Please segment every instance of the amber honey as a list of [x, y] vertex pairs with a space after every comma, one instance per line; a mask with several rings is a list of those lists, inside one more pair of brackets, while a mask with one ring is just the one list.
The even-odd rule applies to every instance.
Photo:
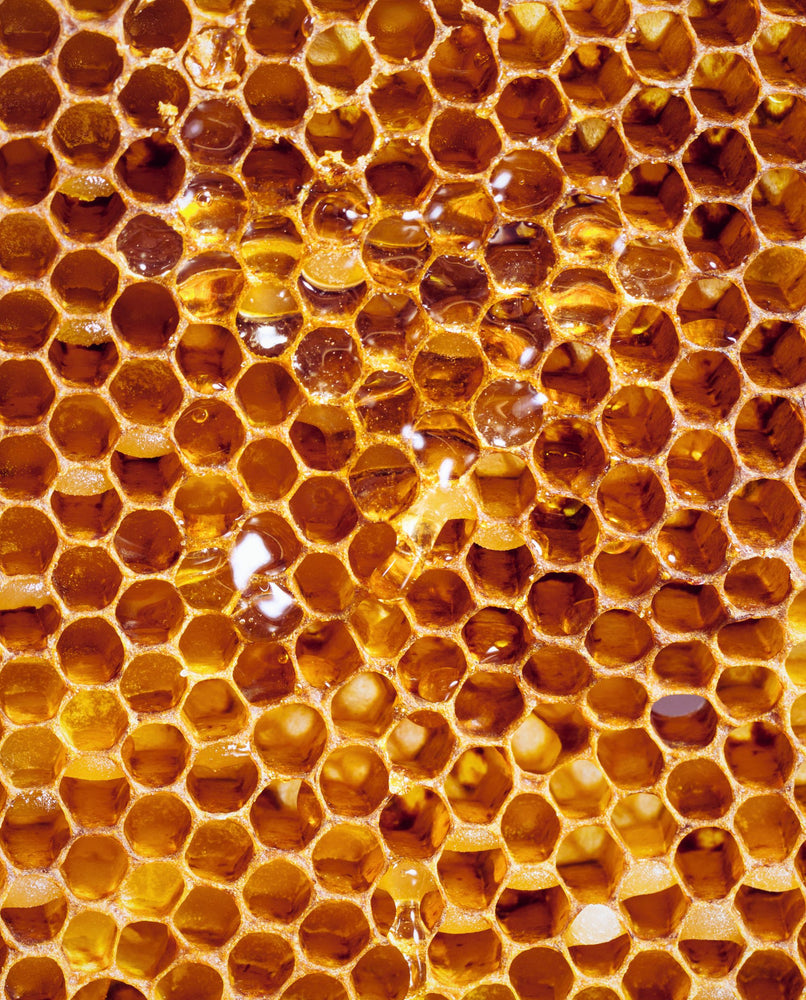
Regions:
[[805, 989], [806, 719], [805, 332], [798, 318], [806, 303], [806, 2], [787, 0], [0, 0], [0, 926], [3, 991], [8, 1000], [406, 1000], [797, 1000]]

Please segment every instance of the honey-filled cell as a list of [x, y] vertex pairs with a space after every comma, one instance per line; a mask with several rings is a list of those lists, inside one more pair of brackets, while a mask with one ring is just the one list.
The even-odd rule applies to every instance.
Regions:
[[0, 451], [0, 850], [8, 870], [0, 888], [0, 983], [12, 1000], [224, 1000], [265, 995], [290, 1000], [740, 1000], [795, 999], [804, 987], [803, 828], [806, 727], [806, 449], [805, 218], [804, 0], [527, 0], [0, 0]]

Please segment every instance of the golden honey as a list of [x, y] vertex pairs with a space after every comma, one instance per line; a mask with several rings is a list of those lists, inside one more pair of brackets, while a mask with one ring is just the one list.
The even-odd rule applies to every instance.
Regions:
[[805, 985], [806, 633], [805, 421], [806, 307], [806, 3], [787, 0], [0, 0], [0, 957], [7, 1000], [405, 1000], [798, 1000]]

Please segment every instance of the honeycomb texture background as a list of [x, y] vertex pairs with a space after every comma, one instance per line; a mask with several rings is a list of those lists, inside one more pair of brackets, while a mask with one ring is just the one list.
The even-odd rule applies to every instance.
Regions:
[[686, 1000], [797, 1000], [804, 986], [806, 567], [804, 415], [806, 270], [806, 3], [802, 0], [546, 0], [133, 0], [0, 1], [0, 420], [0, 570], [3, 992], [11, 1000], [204, 1000], [248, 996], [306, 1000]]

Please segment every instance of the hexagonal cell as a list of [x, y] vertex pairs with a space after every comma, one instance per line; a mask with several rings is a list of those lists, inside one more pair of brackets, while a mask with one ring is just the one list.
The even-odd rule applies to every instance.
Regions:
[[795, 1000], [802, 993], [804, 986], [804, 977], [794, 961], [781, 950], [757, 950], [743, 963], [736, 976], [736, 985], [742, 1000], [760, 1000], [770, 989], [777, 990], [784, 1000]]
[[306, 52], [306, 65], [313, 79], [327, 87], [352, 92], [370, 75], [372, 64], [372, 57], [356, 28], [349, 25], [337, 25], [321, 32], [309, 42]]
[[65, 928], [62, 938], [62, 948], [72, 968], [84, 972], [107, 968], [112, 962], [115, 941], [118, 929], [114, 919], [108, 914], [95, 911], [85, 911], [72, 917]]
[[621, 799], [614, 808], [612, 815], [612, 821], [616, 830], [634, 857], [645, 858], [666, 855], [677, 833], [677, 825], [672, 815], [658, 796], [650, 793], [639, 792]]
[[388, 75], [379, 73], [375, 75], [373, 88], [370, 93], [370, 101], [380, 121], [385, 128], [403, 131], [419, 130], [426, 124], [433, 102], [430, 92], [421, 75], [413, 70], [404, 71]]
[[140, 798], [135, 802], [126, 817], [124, 824], [124, 834], [132, 849], [141, 856], [147, 858], [162, 857], [172, 855], [182, 847], [190, 832], [192, 820], [190, 811], [178, 797], [170, 793], [158, 792]]
[[434, 233], [457, 242], [462, 247], [468, 249], [477, 249], [490, 232], [495, 221], [495, 208], [494, 203], [486, 191], [469, 181], [444, 184], [437, 188], [430, 200], [424, 216]]
[[488, 607], [476, 612], [467, 622], [462, 631], [463, 637], [470, 653], [481, 663], [507, 663], [521, 658], [525, 653], [531, 637], [523, 619], [513, 611], [503, 608]]
[[[501, 140], [492, 122], [468, 112], [452, 109], [441, 112], [433, 121], [428, 136], [429, 149], [437, 165], [455, 174], [476, 174], [486, 169], [501, 151]], [[517, 97], [512, 97], [509, 103], [517, 106]]]
[[69, 179], [61, 184], [50, 203], [51, 215], [63, 233], [73, 240], [86, 243], [104, 240], [116, 226], [125, 212], [125, 203], [114, 187], [102, 178], [95, 176]]
[[638, 661], [649, 652], [655, 642], [651, 628], [643, 619], [633, 612], [625, 610], [611, 610], [599, 615], [588, 630], [585, 641], [586, 648], [596, 661], [606, 667], [613, 667]]
[[294, 954], [290, 944], [278, 935], [263, 933], [249, 933], [240, 939], [230, 953], [228, 961], [229, 974], [235, 988], [244, 994], [253, 995], [259, 992], [274, 993], [281, 987], [290, 976], [294, 967]]
[[52, 794], [45, 791], [22, 792], [8, 804], [0, 829], [0, 846], [9, 859], [18, 869], [50, 868], [70, 839], [70, 828], [64, 813]]
[[741, 290], [734, 284], [726, 279], [718, 278], [701, 278], [690, 283], [684, 291], [678, 304], [677, 310], [686, 338], [699, 346], [713, 348], [723, 348], [735, 342], [746, 328], [750, 317], [747, 303]]
[[474, 747], [464, 751], [457, 760], [445, 781], [445, 792], [454, 813], [465, 822], [476, 823], [487, 823], [495, 816], [512, 788], [512, 771], [507, 759], [501, 751], [486, 747]]
[[630, 949], [630, 938], [617, 914], [603, 904], [592, 904], [582, 908], [565, 932], [564, 937], [572, 960], [579, 970], [589, 976], [609, 976], [620, 968]]
[[[559, 72], [559, 79], [566, 96], [577, 105], [583, 108], [605, 109], [619, 103], [629, 91], [635, 78], [625, 63], [621, 55], [607, 46], [593, 43], [584, 43], [567, 57]], [[555, 101], [550, 101], [548, 109], [555, 121], [559, 120], [560, 110]], [[564, 124], [567, 115], [563, 114], [560, 124]], [[556, 101], [562, 100], [556, 95]]]
[[585, 345], [569, 343], [555, 348], [544, 363], [541, 379], [544, 390], [551, 401], [560, 406], [571, 408], [575, 411], [586, 412], [596, 407], [608, 394], [610, 383], [607, 367], [600, 354]]
[[704, 758], [699, 758], [677, 764], [669, 776], [666, 788], [670, 803], [682, 815], [690, 819], [714, 819], [723, 816], [733, 803], [733, 791], [725, 774], [717, 764]]
[[174, 925], [181, 935], [192, 945], [210, 948], [222, 947], [235, 934], [240, 923], [240, 913], [230, 893], [224, 890], [200, 885], [190, 891], [174, 914]]
[[603, 177], [615, 179], [621, 175], [626, 164], [627, 156], [622, 140], [614, 127], [602, 118], [588, 118], [578, 122], [563, 136], [558, 145], [558, 156], [562, 165], [569, 176], [584, 183], [586, 179]]
[[50, 192], [56, 172], [56, 163], [50, 150], [33, 139], [20, 139], [11, 141], [0, 147], [0, 194], [7, 203], [14, 206], [25, 207], [38, 203]]
[[713, 708], [706, 699], [698, 695], [673, 694], [664, 696], [654, 703], [650, 715], [652, 725], [661, 740], [668, 745], [704, 746], [712, 741], [716, 733], [718, 718]]
[[261, 919], [287, 923], [294, 921], [306, 908], [310, 900], [313, 887], [307, 876], [299, 867], [283, 859], [276, 859], [254, 870], [245, 883], [243, 891], [245, 904], [255, 916]]
[[102, 617], [76, 618], [62, 630], [56, 645], [56, 650], [62, 671], [70, 681], [82, 684], [103, 684], [113, 679], [118, 675], [123, 664], [125, 653], [123, 643], [114, 628]]
[[716, 690], [717, 697], [732, 715], [738, 718], [748, 718], [770, 709], [778, 702], [783, 690], [780, 681], [774, 672], [766, 668], [753, 665], [740, 665], [724, 669], [718, 680]]
[[208, 745], [197, 752], [186, 778], [188, 791], [198, 806], [205, 812], [216, 813], [234, 812], [244, 806], [256, 789], [259, 775], [258, 770], [251, 756], [231, 744], [222, 743]]
[[120, 681], [120, 692], [132, 710], [145, 713], [169, 710], [178, 704], [185, 689], [186, 683], [180, 662], [167, 654], [155, 653], [145, 653], [133, 658], [126, 668]]
[[787, 247], [773, 247], [758, 254], [745, 273], [745, 286], [750, 297], [756, 304], [773, 312], [792, 312], [800, 310], [806, 298], [806, 284], [804, 280], [804, 260], [799, 250]]
[[626, 138], [636, 150], [644, 154], [666, 156], [678, 150], [695, 130], [696, 120], [693, 110], [682, 96], [671, 93], [669, 89], [650, 87], [638, 91], [628, 104], [622, 116], [622, 124]]
[[379, 816], [379, 829], [384, 840], [391, 850], [402, 857], [420, 859], [431, 857], [439, 849], [451, 826], [451, 818], [448, 809], [440, 797], [428, 788], [414, 786], [404, 793], [391, 795]]
[[386, 748], [392, 765], [412, 777], [421, 779], [433, 777], [444, 769], [455, 747], [456, 740], [446, 720], [435, 711], [417, 711], [409, 714], [396, 725], [387, 738]]
[[123, 60], [118, 50], [114, 39], [98, 32], [83, 30], [70, 35], [60, 50], [57, 63], [60, 76], [69, 89], [80, 94], [104, 94], [110, 91], [123, 69]]
[[175, 588], [165, 580], [137, 581], [125, 591], [118, 601], [115, 612], [119, 625], [130, 640], [138, 644], [151, 645], [164, 642], [173, 637], [181, 626], [185, 614], [183, 602]]
[[488, 96], [495, 90], [497, 82], [497, 67], [491, 47], [481, 26], [467, 23], [463, 27], [453, 30], [448, 37], [437, 46], [429, 63], [430, 76], [434, 87], [441, 96], [449, 100], [476, 103]]
[[283, 1000], [303, 1000], [313, 990], [328, 1000], [345, 1000], [348, 996], [346, 989], [338, 980], [323, 973], [310, 973], [299, 978], [282, 994]]
[[67, 900], [61, 888], [56, 881], [48, 877], [28, 875], [17, 878], [10, 886], [0, 909], [0, 918], [17, 941], [24, 945], [35, 945], [51, 940], [57, 936], [66, 918]]
[[558, 873], [576, 899], [584, 903], [607, 901], [611, 896], [623, 870], [623, 854], [616, 842], [604, 827], [591, 825], [578, 827], [561, 841], [558, 850], [556, 864]]
[[23, 725], [44, 721], [54, 717], [66, 692], [65, 683], [49, 662], [27, 659], [11, 659], [0, 669], [0, 708], [14, 724]]
[[121, 754], [124, 765], [135, 780], [147, 787], [159, 787], [171, 784], [176, 780], [185, 768], [189, 754], [188, 745], [180, 730], [173, 725], [161, 723], [148, 723], [131, 730], [124, 741]]
[[663, 769], [663, 754], [657, 745], [643, 729], [634, 728], [616, 731], [608, 731], [600, 734], [597, 745], [597, 758], [610, 779], [620, 788], [637, 788], [654, 784]]
[[689, 992], [691, 979], [681, 966], [668, 952], [651, 950], [640, 953], [631, 961], [623, 977], [622, 982], [628, 1000], [639, 1000], [648, 993], [654, 992], [659, 1000], [685, 1000]]
[[208, 614], [195, 617], [188, 623], [179, 640], [178, 645], [185, 662], [190, 669], [199, 673], [209, 673], [227, 668], [237, 652], [239, 642], [238, 633], [228, 618], [222, 615]]
[[562, 953], [550, 947], [537, 947], [520, 952], [511, 963], [509, 973], [510, 980], [520, 1000], [538, 1000], [543, 996], [564, 997], [568, 996], [574, 982], [574, 973]]
[[712, 514], [697, 510], [678, 510], [667, 519], [658, 536], [658, 549], [664, 562], [678, 572], [689, 573], [715, 573], [724, 563], [728, 547], [728, 538], [721, 525]]
[[105, 309], [110, 303], [118, 289], [118, 269], [110, 260], [93, 250], [77, 250], [63, 256], [52, 273], [51, 282], [53, 289], [67, 308], [80, 312], [95, 312]]
[[597, 680], [589, 690], [587, 696], [588, 707], [602, 720], [624, 721], [633, 722], [641, 717], [648, 700], [648, 696], [644, 686], [633, 678], [625, 677], [610, 677]]
[[743, 872], [742, 858], [736, 842], [730, 833], [718, 827], [701, 827], [686, 835], [678, 845], [675, 854], [675, 865], [689, 891], [696, 897], [707, 900], [725, 898], [741, 877]]
[[689, 217], [683, 232], [685, 245], [694, 264], [702, 269], [713, 268], [728, 270], [742, 263], [757, 246], [756, 236], [746, 215], [731, 205], [721, 202], [711, 202], [696, 208]]
[[131, 914], [147, 917], [152, 916], [158, 917], [164, 916], [174, 908], [184, 892], [184, 880], [173, 862], [154, 861], [139, 863], [123, 883], [121, 897], [125, 906]]
[[55, 552], [58, 540], [53, 526], [50, 520], [36, 508], [30, 507], [14, 506], [6, 509], [0, 516], [0, 567], [7, 575], [40, 575], [48, 568]]
[[112, 747], [120, 738], [125, 730], [128, 720], [126, 713], [113, 691], [100, 689], [78, 690], [67, 703], [62, 711], [60, 719], [63, 731], [77, 750], [106, 750]]
[[96, 168], [105, 165], [118, 149], [120, 138], [120, 131], [118, 123], [114, 115], [106, 105], [95, 102], [86, 102], [73, 105], [65, 110], [56, 121], [53, 132], [55, 147], [71, 163], [81, 167]]
[[268, 710], [257, 721], [254, 732], [255, 743], [259, 753], [268, 766], [289, 774], [307, 771], [321, 755], [327, 738], [327, 733], [321, 714], [311, 707], [301, 704], [288, 704]]
[[2, 21], [0, 25], [0, 42], [9, 54], [20, 56], [42, 56], [52, 47], [59, 33], [60, 24], [58, 15], [51, 5], [43, 0], [34, 0], [30, 3], [25, 0], [6, 0], [2, 7]]
[[706, 128], [687, 147], [682, 160], [684, 170], [689, 181], [695, 189], [704, 194], [723, 195], [726, 191], [737, 194], [743, 191], [756, 176], [757, 166], [752, 148], [741, 132], [723, 126]]
[[310, 785], [297, 779], [287, 781], [275, 780], [270, 782], [256, 798], [250, 810], [250, 822], [261, 842], [268, 846], [284, 850], [300, 850], [310, 842], [319, 830], [323, 817], [323, 810]]
[[246, 725], [248, 718], [246, 708], [226, 680], [219, 678], [215, 678], [196, 683], [187, 696], [183, 704], [182, 713], [197, 737], [204, 740], [217, 739], [238, 733]]
[[559, 885], [539, 884], [547, 879], [530, 880], [516, 879], [508, 884], [499, 896], [495, 909], [496, 919], [509, 938], [518, 943], [530, 943], [557, 935], [567, 921], [569, 909], [567, 896]]
[[450, 902], [468, 909], [486, 909], [497, 893], [507, 872], [506, 856], [499, 847], [476, 845], [471, 848], [459, 837], [447, 839], [437, 862], [437, 872], [440, 884]]
[[653, 663], [653, 671], [667, 683], [678, 685], [689, 685], [698, 687], [707, 685], [715, 672], [717, 665], [713, 655], [704, 643], [695, 640], [671, 643], [658, 652]]
[[[579, 403], [574, 412], [591, 409], [599, 403], [609, 389], [609, 373], [600, 355], [578, 341], [596, 338], [602, 327], [610, 327], [618, 313], [619, 297], [611, 280], [605, 272], [597, 268], [578, 267], [565, 270], [552, 280], [547, 301], [549, 314], [561, 330], [573, 339], [555, 349], [544, 364], [543, 381], [550, 397], [557, 402]], [[574, 375], [578, 377], [580, 385], [573, 386]], [[553, 262], [553, 253], [548, 262]]]
[[447, 920], [443, 922], [428, 948], [429, 965], [437, 981], [453, 987], [467, 986], [480, 978], [497, 972], [501, 963], [501, 940], [485, 918], [469, 918], [462, 916], [453, 921]]
[[406, 0], [402, 3], [391, 0], [376, 0], [368, 16], [367, 27], [374, 41], [374, 48], [385, 57], [395, 61], [406, 61], [420, 58], [424, 55], [433, 40], [435, 31], [433, 22], [429, 13], [413, 0]]
[[508, 63], [522, 63], [541, 68], [547, 67], [561, 55], [566, 41], [565, 31], [561, 21], [552, 10], [542, 3], [517, 3], [503, 13], [503, 23], [499, 31], [498, 47], [500, 58]]
[[162, 1000], [220, 1000], [223, 993], [224, 985], [221, 975], [211, 967], [197, 962], [184, 962], [176, 965], [157, 982], [155, 996]]
[[273, 142], [256, 143], [244, 159], [241, 172], [249, 190], [259, 194], [262, 200], [270, 207], [293, 202], [302, 188], [313, 176], [313, 172], [304, 156], [298, 149], [285, 139], [280, 139]]
[[709, 631], [723, 624], [727, 616], [726, 612], [720, 601], [720, 596], [715, 587], [709, 584], [702, 585], [671, 582], [663, 586], [654, 596], [652, 602], [653, 617], [659, 627], [675, 632], [687, 632], [696, 630]]
[[478, 670], [463, 683], [454, 703], [457, 721], [460, 727], [467, 732], [487, 736], [500, 736], [522, 715], [525, 703], [523, 695], [514, 677], [509, 674]]
[[112, 602], [117, 594], [122, 581], [122, 574], [116, 562], [110, 558], [104, 549], [84, 546], [64, 550], [53, 571], [52, 580], [54, 588], [68, 608], [72, 610], [101, 610]]
[[58, 737], [49, 730], [38, 727], [16, 731], [6, 736], [0, 748], [0, 764], [8, 778], [17, 788], [37, 787], [52, 784], [66, 763], [64, 747]]
[[374, 751], [360, 745], [342, 746], [334, 751], [323, 761], [319, 780], [321, 792], [328, 807], [335, 813], [352, 817], [363, 816], [372, 813], [388, 794], [388, 773], [382, 760]]
[[139, 978], [150, 978], [162, 972], [172, 962], [177, 950], [175, 940], [168, 927], [157, 921], [136, 921], [126, 925], [122, 930], [116, 947], [116, 964], [123, 973]]
[[791, 772], [794, 761], [793, 749], [785, 734], [770, 722], [757, 721], [733, 729], [725, 741], [725, 758], [732, 774], [741, 783], [756, 786], [775, 788], [781, 787]]
[[391, 724], [396, 693], [390, 681], [379, 673], [369, 672], [355, 675], [338, 689], [332, 700], [330, 710], [333, 723], [343, 732], [352, 736], [364, 736], [379, 737]]
[[[43, 277], [53, 264], [57, 250], [57, 244], [50, 230], [45, 222], [36, 216], [26, 213], [5, 214], [0, 223], [0, 270], [8, 277], [20, 280], [31, 280]], [[13, 318], [15, 311], [13, 306], [22, 302], [8, 302], [10, 296], [6, 296], [7, 307], [11, 307]], [[22, 325], [14, 322], [14, 326]], [[31, 322], [30, 318], [25, 325]]]
[[308, 912], [299, 927], [299, 942], [305, 954], [317, 964], [329, 966], [343, 965], [355, 958], [365, 948], [370, 938], [370, 928], [362, 911], [356, 904], [344, 901], [329, 901], [321, 903]]
[[233, 820], [223, 820], [204, 823], [196, 829], [185, 852], [185, 859], [190, 869], [195, 875], [212, 881], [229, 883], [239, 879], [248, 867], [254, 853], [251, 837], [246, 828]]
[[744, 801], [737, 810], [735, 820], [735, 827], [746, 848], [753, 858], [767, 862], [780, 862], [785, 860], [793, 849], [801, 831], [800, 822], [788, 803], [775, 794], [754, 796]]
[[8, 970], [6, 993], [17, 1000], [32, 1000], [40, 990], [55, 1000], [66, 1000], [66, 988], [64, 974], [55, 960], [45, 956], [28, 956], [20, 959]]
[[[0, 298], [0, 343], [4, 350], [14, 353], [23, 353], [36, 350], [44, 345], [56, 328], [57, 314], [52, 304], [40, 293], [30, 290], [17, 290], [8, 293]], [[11, 231], [0, 229], [6, 236], [12, 235], [14, 231], [13, 226]]]
[[611, 468], [601, 480], [597, 494], [598, 506], [604, 520], [618, 530], [633, 533], [643, 533], [653, 526], [663, 514], [666, 504], [665, 496], [660, 482], [652, 470], [644, 467], [622, 464]]
[[60, 96], [57, 87], [44, 68], [35, 63], [29, 63], [9, 69], [0, 79], [0, 121], [9, 132], [36, 132], [45, 129], [60, 105]]
[[745, 927], [754, 935], [764, 941], [782, 941], [791, 937], [806, 911], [806, 906], [801, 889], [797, 885], [794, 876], [780, 878], [761, 873], [745, 877], [745, 881], [737, 890], [735, 903]]
[[554, 769], [549, 780], [549, 788], [554, 799], [563, 815], [574, 817], [594, 817], [603, 813], [611, 799], [611, 789], [604, 774], [593, 762], [585, 760], [576, 760], [564, 764]]
[[765, 660], [775, 656], [782, 650], [784, 643], [783, 630], [779, 622], [771, 618], [756, 618], [734, 623], [724, 626], [719, 632], [717, 641], [722, 652], [731, 659], [745, 659], [749, 658]]
[[665, 300], [674, 294], [680, 285], [685, 271], [684, 260], [680, 253], [668, 243], [657, 237], [649, 237], [631, 242], [618, 259], [617, 274], [625, 290], [632, 296], [645, 296], [655, 300]]
[[659, 862], [644, 862], [635, 866], [622, 882], [620, 890], [620, 907], [634, 933], [641, 938], [650, 939], [668, 935], [676, 931], [686, 912], [689, 902], [669, 869]]
[[368, 889], [383, 869], [384, 865], [383, 853], [378, 839], [369, 829], [349, 824], [337, 824], [319, 839], [312, 853], [312, 861], [317, 880], [324, 888], [338, 892], [362, 892]]
[[16, 580], [12, 579], [0, 589], [0, 639], [8, 651], [31, 651], [45, 649], [50, 636], [56, 632], [61, 622], [61, 613], [55, 604], [52, 596], [42, 584], [30, 579]]
[[[754, 33], [758, 24], [759, 12], [757, 3], [737, 3], [733, 0], [720, 0], [715, 5], [705, 0], [694, 0], [689, 5], [688, 14], [691, 25], [698, 38], [707, 44], [716, 45], [739, 45], [748, 41]], [[773, 3], [771, 9], [777, 5]]]
[[635, 69], [642, 77], [657, 80], [668, 80], [678, 78], [686, 72], [694, 55], [694, 43], [683, 18], [668, 12], [650, 12], [638, 16], [635, 20], [636, 35], [627, 45], [628, 54]]

